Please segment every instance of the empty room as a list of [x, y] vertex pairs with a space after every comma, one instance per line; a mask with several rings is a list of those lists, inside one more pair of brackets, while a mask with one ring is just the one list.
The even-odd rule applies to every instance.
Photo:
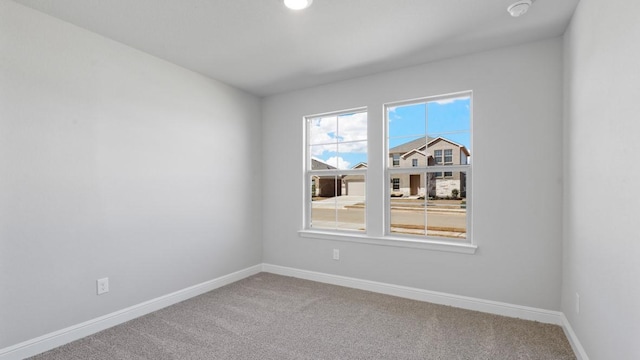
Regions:
[[635, 226], [640, 220], [639, 170], [633, 167], [640, 152], [640, 4], [621, 0], [129, 0], [0, 0], [0, 360], [44, 359], [640, 359], [640, 237]]

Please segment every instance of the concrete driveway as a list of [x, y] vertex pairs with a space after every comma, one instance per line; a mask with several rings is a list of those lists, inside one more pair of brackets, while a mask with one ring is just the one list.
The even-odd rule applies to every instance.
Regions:
[[316, 200], [312, 202], [312, 207], [315, 209], [325, 209], [329, 208], [332, 209], [338, 208], [343, 208], [354, 205], [358, 203], [364, 203], [365, 199], [365, 196], [340, 196], [321, 200]]

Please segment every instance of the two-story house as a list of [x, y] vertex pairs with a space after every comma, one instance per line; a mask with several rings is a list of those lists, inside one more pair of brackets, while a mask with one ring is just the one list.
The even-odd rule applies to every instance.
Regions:
[[[426, 143], [424, 138], [417, 139], [397, 146], [389, 150], [389, 166], [407, 168], [413, 167], [422, 168], [426, 165], [430, 166], [443, 165], [461, 165], [469, 163], [470, 151], [464, 146], [442, 137], [433, 138], [429, 137]], [[417, 169], [415, 174], [394, 174], [390, 180], [391, 184], [391, 194], [407, 196], [423, 195], [443, 197], [450, 196], [455, 188], [462, 198], [466, 196], [466, 173], [455, 171], [431, 172], [427, 174]]]

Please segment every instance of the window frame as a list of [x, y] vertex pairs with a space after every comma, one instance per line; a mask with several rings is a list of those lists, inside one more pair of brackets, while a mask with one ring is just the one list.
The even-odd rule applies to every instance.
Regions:
[[[466, 171], [465, 191], [468, 195], [466, 199], [467, 219], [467, 238], [462, 241], [431, 237], [407, 235], [389, 232], [388, 225], [390, 217], [389, 208], [391, 186], [389, 186], [390, 172], [399, 168], [389, 167], [388, 126], [387, 110], [391, 106], [398, 106], [444, 99], [466, 97], [470, 97], [470, 122], [469, 126], [470, 136], [469, 148], [473, 150], [473, 90], [467, 90], [458, 92], [383, 103], [375, 107], [357, 107], [345, 110], [302, 116], [303, 124], [303, 202], [302, 227], [297, 233], [303, 238], [336, 241], [342, 241], [365, 244], [465, 254], [475, 254], [478, 247], [474, 238], [472, 225], [473, 191], [471, 159], [461, 160], [461, 165], [441, 165], [437, 171]], [[352, 112], [367, 111], [367, 133], [368, 160], [372, 166], [356, 170], [357, 174], [363, 174], [365, 179], [365, 195], [370, 192], [377, 195], [373, 198], [366, 198], [365, 223], [365, 232], [359, 232], [337, 229], [324, 229], [310, 228], [311, 203], [307, 197], [311, 189], [310, 178], [308, 171], [308, 133], [306, 119]], [[372, 154], [377, 153], [384, 156], [372, 158]], [[343, 174], [355, 170], [338, 170]], [[376, 108], [382, 111], [380, 115], [374, 113]], [[421, 168], [407, 167], [414, 171]]]
[[[473, 149], [473, 91], [463, 91], [455, 93], [391, 102], [383, 104], [383, 112], [384, 130], [383, 135], [385, 140], [384, 149], [385, 160], [383, 164], [385, 179], [389, 179], [394, 175], [424, 172], [428, 179], [428, 174], [441, 175], [436, 178], [445, 178], [445, 172], [465, 172], [466, 182], [466, 234], [464, 241], [450, 240], [440, 237], [431, 237], [427, 235], [412, 235], [395, 233], [391, 233], [391, 189], [387, 186], [384, 190], [384, 225], [385, 229], [384, 236], [388, 238], [405, 239], [411, 239], [427, 243], [438, 243], [457, 244], [462, 243], [471, 247], [477, 248], [474, 242], [472, 224], [472, 165], [473, 161], [469, 161], [464, 164], [455, 165], [451, 164], [445, 164], [445, 149], [434, 150], [434, 165], [428, 165], [428, 161], [424, 166], [402, 168], [389, 166], [389, 121], [387, 117], [389, 109], [394, 107], [427, 103], [435, 101], [466, 97], [470, 98], [470, 116], [469, 120], [470, 148]], [[437, 165], [436, 156], [438, 150], [441, 155], [441, 163]], [[424, 142], [428, 142], [426, 133]]]
[[[303, 132], [304, 160], [303, 171], [304, 175], [303, 184], [303, 200], [304, 204], [303, 225], [301, 232], [317, 232], [355, 234], [366, 234], [367, 215], [366, 200], [366, 192], [368, 172], [368, 166], [356, 169], [323, 169], [315, 170], [311, 169], [312, 159], [310, 148], [316, 144], [310, 144], [309, 120], [316, 118], [334, 116], [338, 117], [342, 115], [357, 113], [363, 113], [367, 114], [367, 129], [369, 125], [367, 106], [355, 108], [303, 116]], [[365, 231], [333, 228], [312, 228], [312, 222], [312, 190], [313, 176], [334, 176], [339, 177], [348, 175], [364, 176], [365, 188], [364, 230]], [[368, 132], [367, 138], [356, 141], [366, 141], [369, 147]], [[338, 140], [335, 144], [341, 144]]]

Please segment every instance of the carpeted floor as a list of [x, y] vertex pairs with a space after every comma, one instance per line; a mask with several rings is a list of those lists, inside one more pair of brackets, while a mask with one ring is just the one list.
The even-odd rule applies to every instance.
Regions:
[[92, 360], [97, 359], [275, 359], [279, 360], [292, 359], [492, 359], [576, 359], [561, 328], [557, 326], [515, 319], [352, 289], [266, 273], [261, 273], [248, 278], [36, 356], [30, 359]]

